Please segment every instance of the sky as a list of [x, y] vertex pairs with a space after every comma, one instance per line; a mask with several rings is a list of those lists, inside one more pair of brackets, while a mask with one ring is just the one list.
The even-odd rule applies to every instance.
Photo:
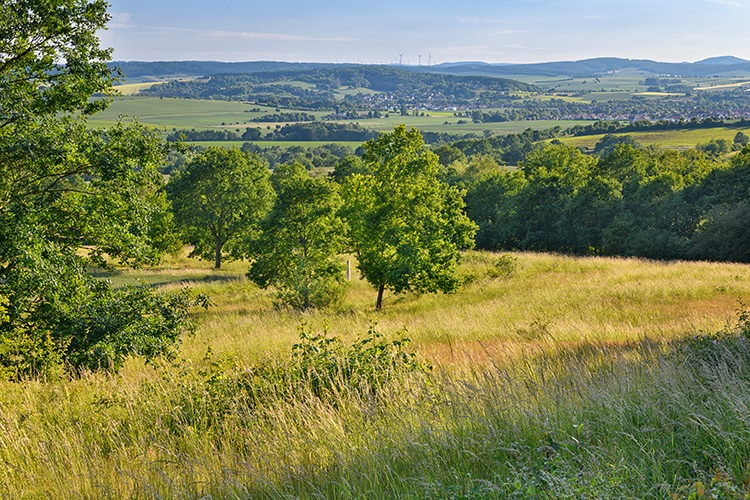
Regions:
[[169, 61], [180, 60], [328, 62], [425, 65], [461, 61], [482, 61], [492, 63], [525, 63], [578, 60], [595, 57], [616, 57], [674, 62], [695, 61], [714, 56], [733, 55], [750, 61], [750, 0], [359, 0], [109, 0], [111, 19], [107, 30], [99, 33], [103, 45], [114, 48], [114, 61]]

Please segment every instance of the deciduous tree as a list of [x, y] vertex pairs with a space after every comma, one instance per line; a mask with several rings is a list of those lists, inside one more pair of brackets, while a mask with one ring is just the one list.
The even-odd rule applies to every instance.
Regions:
[[346, 226], [338, 214], [342, 201], [338, 193], [338, 184], [324, 178], [313, 178], [300, 163], [278, 166], [271, 178], [277, 197], [273, 208], [262, 226], [262, 235], [255, 246], [254, 259], [247, 276], [262, 287], [275, 286], [282, 302], [295, 308], [304, 310], [313, 307], [324, 307], [334, 304], [341, 296], [344, 290], [344, 273], [343, 264], [337, 255], [345, 249]]
[[350, 227], [351, 243], [357, 255], [359, 268], [365, 279], [378, 290], [376, 308], [381, 309], [384, 290], [389, 289], [397, 293], [409, 290], [420, 292], [451, 292], [458, 288], [459, 282], [455, 272], [460, 256], [459, 250], [472, 247], [476, 226], [463, 212], [464, 203], [460, 191], [439, 180], [440, 165], [437, 156], [426, 148], [420, 132], [400, 126], [391, 133], [365, 143], [363, 159], [371, 174], [355, 174], [347, 178], [344, 187], [346, 204], [344, 213]]
[[247, 255], [247, 241], [256, 235], [260, 221], [265, 217], [273, 202], [273, 192], [268, 178], [270, 174], [265, 163], [256, 156], [243, 152], [236, 148], [230, 149], [213, 147], [207, 149], [185, 165], [184, 169], [175, 174], [167, 187], [176, 222], [186, 242], [194, 246], [191, 256], [214, 260], [215, 268], [220, 269], [223, 255], [229, 258], [238, 259]]
[[0, 305], [0, 377], [11, 378], [50, 374], [64, 370], [115, 368], [129, 355], [139, 354], [149, 358], [172, 353], [182, 331], [190, 326], [186, 313], [192, 301], [186, 294], [169, 298], [139, 287], [114, 290], [105, 282], [93, 278], [86, 270], [92, 264], [104, 265], [103, 253], [129, 264], [152, 263], [169, 244], [170, 220], [157, 167], [166, 152], [158, 135], [141, 127], [118, 125], [100, 132], [86, 129], [85, 116], [106, 106], [108, 100], [95, 97], [95, 93], [108, 93], [113, 81], [106, 63], [111, 51], [100, 47], [95, 33], [107, 23], [106, 2], [78, 0], [7, 0], [0, 11]]

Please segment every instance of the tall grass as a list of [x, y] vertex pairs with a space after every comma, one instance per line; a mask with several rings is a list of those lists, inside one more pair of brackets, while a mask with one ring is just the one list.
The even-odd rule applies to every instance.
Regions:
[[[118, 376], [91, 374], [76, 380], [0, 384], [0, 497], [266, 498], [504, 498], [721, 496], [743, 498], [750, 471], [750, 339], [726, 326], [734, 323], [737, 296], [748, 294], [750, 271], [747, 266], [699, 263], [664, 263], [610, 259], [576, 259], [552, 255], [518, 254], [512, 272], [498, 274], [495, 254], [471, 253], [462, 269], [466, 288], [456, 295], [388, 297], [383, 313], [375, 315], [373, 290], [355, 280], [343, 310], [302, 315], [274, 307], [272, 293], [260, 291], [242, 279], [243, 264], [237, 263], [205, 280], [201, 265], [177, 259], [139, 277], [170, 276], [191, 281], [199, 291], [210, 293], [217, 305], [202, 317], [202, 332], [186, 341], [179, 361], [150, 368], [133, 359]], [[302, 321], [309, 332], [322, 332], [324, 324], [347, 345], [354, 345], [374, 321], [390, 340], [404, 325], [415, 349], [435, 366], [431, 372], [404, 370], [386, 379], [367, 379], [343, 369], [359, 351], [335, 351], [337, 363], [312, 364], [292, 355]], [[124, 282], [136, 276], [124, 271], [115, 278]], [[700, 332], [728, 331], [720, 336], [700, 336]]]

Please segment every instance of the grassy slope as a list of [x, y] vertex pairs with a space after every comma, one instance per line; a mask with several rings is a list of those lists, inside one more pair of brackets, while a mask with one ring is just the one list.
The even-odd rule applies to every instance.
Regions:
[[[115, 285], [138, 280], [173, 288], [191, 281], [196, 290], [209, 293], [217, 305], [200, 317], [203, 327], [198, 335], [185, 341], [178, 363], [151, 368], [133, 360], [118, 376], [91, 375], [80, 380], [0, 385], [0, 496], [229, 497], [428, 497], [643, 496], [700, 491], [701, 485], [739, 488], [747, 475], [750, 391], [750, 347], [740, 343], [703, 359], [664, 355], [668, 340], [722, 328], [731, 319], [739, 297], [750, 293], [750, 266], [700, 263], [662, 263], [615, 259], [573, 258], [544, 254], [519, 254], [514, 277], [491, 278], [497, 254], [469, 253], [461, 271], [468, 284], [459, 294], [445, 296], [387, 296], [384, 312], [373, 312], [374, 291], [356, 279], [339, 312], [303, 314], [274, 309], [272, 293], [259, 290], [241, 277], [247, 265], [236, 262], [216, 273], [208, 265], [175, 258], [158, 270], [120, 271], [112, 278]], [[353, 340], [376, 321], [381, 332], [392, 335], [405, 326], [419, 352], [437, 366], [429, 378], [407, 378], [371, 396], [343, 393], [322, 401], [300, 393], [295, 401], [271, 400], [253, 409], [234, 404], [243, 388], [232, 383], [235, 370], [287, 356], [302, 321], [319, 331], [327, 323], [332, 333]]]
[[[691, 148], [715, 139], [724, 139], [732, 143], [737, 132], [742, 131], [746, 133], [750, 132], [750, 128], [726, 127], [716, 127], [707, 129], [636, 132], [627, 133], [636, 141], [644, 145], [654, 145], [665, 148]], [[605, 134], [585, 136], [560, 138], [563, 143], [576, 147], [592, 148]]]

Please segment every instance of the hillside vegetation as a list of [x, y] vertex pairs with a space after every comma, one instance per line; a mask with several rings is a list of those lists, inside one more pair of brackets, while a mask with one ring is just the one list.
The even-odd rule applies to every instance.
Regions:
[[[630, 497], [711, 494], [740, 498], [746, 490], [750, 351], [746, 337], [735, 335], [737, 297], [749, 295], [750, 270], [734, 264], [673, 263], [531, 254], [468, 253], [460, 271], [466, 285], [457, 295], [400, 297], [390, 308], [373, 315], [370, 288], [356, 278], [340, 310], [302, 314], [273, 308], [273, 295], [243, 280], [246, 264], [234, 263], [220, 273], [181, 258], [147, 271], [119, 270], [113, 278], [116, 285], [139, 279], [177, 289], [186, 281], [216, 304], [200, 316], [200, 332], [186, 340], [175, 363], [152, 366], [131, 359], [119, 375], [90, 374], [76, 380], [1, 384], [3, 433], [0, 439], [0, 493], [6, 497], [67, 496], [165, 497], [250, 496], [257, 498], [374, 496], [443, 498], [447, 495], [488, 498], [569, 496]], [[386, 354], [411, 353], [408, 363], [390, 363], [388, 379], [372, 379], [346, 366], [385, 367], [358, 339], [377, 343]], [[341, 337], [344, 351], [318, 337], [327, 329], [327, 338]], [[298, 379], [286, 378], [301, 368], [312, 371]], [[747, 315], [740, 317], [740, 331], [747, 332]], [[725, 329], [724, 337], [700, 336]], [[412, 343], [393, 344], [405, 335]]]
[[[205, 101], [182, 99], [205, 126], [159, 131], [111, 116], [97, 126], [88, 119], [109, 105], [114, 77], [97, 36], [110, 20], [105, 0], [20, 0], [0, 20], [0, 361], [0, 498], [510, 498], [747, 498], [750, 494], [750, 312], [743, 301], [750, 289], [748, 249], [750, 138], [741, 130], [749, 99], [740, 82], [722, 82], [722, 90], [696, 91], [672, 74], [628, 84], [646, 88], [598, 104], [591, 93], [548, 91], [497, 78], [410, 74], [402, 68], [356, 67], [262, 67], [276, 74], [221, 75], [159, 85], [150, 89], [207, 93], [223, 106], [215, 115]], [[477, 126], [508, 121], [615, 116], [566, 131], [559, 126], [499, 135], [419, 131], [397, 123], [370, 129], [355, 123], [365, 116], [374, 123], [395, 116], [427, 119], [432, 112]], [[676, 131], [677, 125], [700, 131], [716, 126], [738, 128], [732, 140], [715, 139], [683, 151], [644, 147], [620, 131]], [[355, 152], [340, 144], [260, 148], [256, 139], [363, 140]], [[604, 136], [586, 153], [560, 141], [573, 133]], [[186, 135], [209, 142], [243, 141], [241, 148], [191, 147], [179, 141]], [[178, 111], [161, 124], [190, 120]], [[307, 109], [259, 105], [284, 101]], [[508, 253], [471, 251], [475, 245]], [[735, 60], [703, 61], [730, 67]]]

